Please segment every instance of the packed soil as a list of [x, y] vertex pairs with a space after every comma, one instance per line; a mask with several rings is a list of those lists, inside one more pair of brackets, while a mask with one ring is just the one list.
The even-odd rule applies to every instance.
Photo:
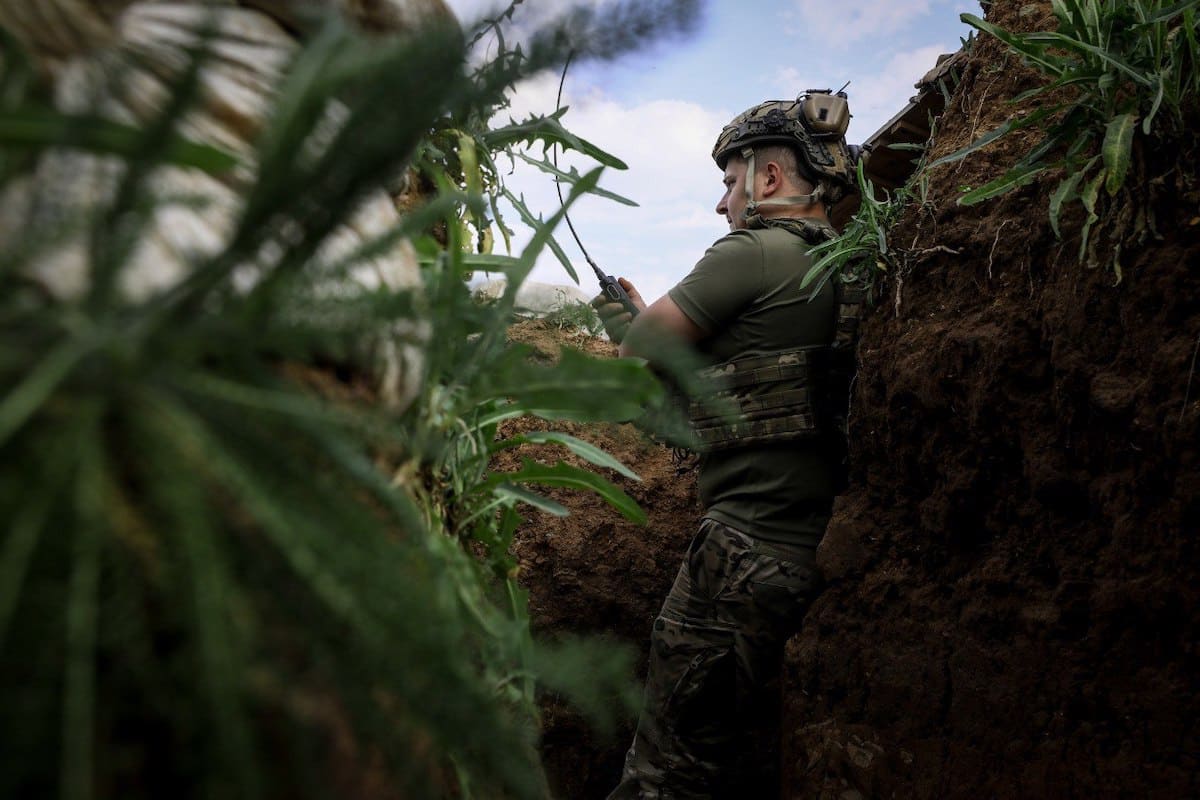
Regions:
[[[1149, 212], [1142, 235], [1099, 230], [1093, 265], [1079, 263], [1081, 212], [1064, 210], [1061, 241], [1048, 224], [1047, 201], [1062, 175], [1050, 174], [1007, 195], [970, 208], [956, 204], [963, 190], [994, 179], [1036, 143], [1037, 131], [1006, 137], [965, 159], [930, 171], [924, 203], [913, 205], [892, 236], [904, 266], [889, 277], [864, 329], [852, 416], [852, 483], [839, 502], [818, 558], [828, 584], [786, 652], [783, 760], [786, 796], [798, 798], [1200, 798], [1198, 603], [1200, 588], [1200, 204], [1194, 145], [1138, 149], [1127, 188], [1104, 205], [1127, 222]], [[614, 453], [643, 477], [641, 484], [614, 477], [652, 516], [647, 528], [630, 525], [592, 496], [559, 495], [574, 513], [565, 520], [529, 514], [515, 546], [539, 631], [605, 633], [638, 647], [644, 667], [648, 631], [698, 518], [692, 476], [677, 474], [668, 451], [628, 426], [576, 426], [573, 432]], [[934, 157], [951, 153], [1025, 108], [1008, 102], [1037, 82], [1037, 76], [986, 35], [975, 43], [931, 146]], [[629, 730], [600, 742], [568, 710], [548, 703], [543, 746], [556, 797], [602, 798], [616, 781]], [[998, 1], [987, 5], [989, 20], [1015, 30], [1054, 29], [1049, 3]], [[513, 334], [552, 354], [563, 341], [561, 332], [532, 321]], [[613, 350], [605, 341], [577, 339], [573, 344], [603, 355]], [[1111, 266], [1119, 251], [1121, 279]]]
[[[561, 461], [598, 470], [640, 504], [650, 518], [644, 527], [627, 520], [597, 495], [569, 490], [538, 489], [569, 508], [570, 516], [558, 517], [523, 508], [526, 521], [515, 536], [514, 553], [519, 562], [519, 578], [529, 593], [530, 614], [535, 634], [551, 637], [562, 634], [601, 635], [636, 651], [638, 676], [644, 675], [651, 627], [700, 518], [693, 473], [675, 459], [671, 450], [631, 424], [582, 424], [525, 418], [503, 423], [501, 437], [548, 427], [593, 442], [639, 474], [640, 482], [586, 464], [556, 445], [530, 446], [500, 453], [492, 466], [499, 470], [518, 470], [522, 456], [549, 464]], [[613, 736], [598, 737], [578, 714], [554, 698], [543, 700], [542, 754], [555, 798], [604, 798], [615, 786], [635, 722], [629, 715]], [[532, 347], [535, 358], [556, 359], [561, 347], [572, 347], [598, 357], [616, 357], [616, 347], [607, 340], [556, 326], [544, 320], [528, 320], [510, 327], [509, 338]]]
[[[1137, 151], [1127, 189], [1110, 202], [1115, 219], [1150, 210], [1158, 235], [1114, 240], [1101, 232], [1094, 266], [1078, 263], [1081, 214], [1064, 214], [1063, 242], [1051, 230], [1046, 209], [1060, 173], [977, 207], [956, 205], [963, 186], [982, 186], [1025, 153], [1040, 132], [1013, 137], [931, 173], [926, 205], [912, 208], [893, 234], [908, 263], [886, 286], [883, 301], [865, 327], [852, 425], [853, 483], [838, 504], [818, 560], [830, 584], [787, 651], [786, 753], [790, 796], [821, 798], [1175, 798], [1200, 796], [1197, 630], [1200, 512], [1200, 380], [1195, 373], [1200, 334], [1200, 201], [1192, 151]], [[1038, 80], [993, 38], [979, 38], [933, 141], [933, 157], [953, 152], [1024, 108], [1008, 102]], [[987, 5], [989, 20], [1016, 31], [1054, 29], [1049, 3], [998, 2]], [[1111, 264], [1120, 243], [1121, 282]]]

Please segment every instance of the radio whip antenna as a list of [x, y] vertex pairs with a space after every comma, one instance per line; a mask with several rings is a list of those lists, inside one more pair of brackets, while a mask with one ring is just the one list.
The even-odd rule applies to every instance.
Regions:
[[[575, 229], [566, 208], [562, 188], [562, 180], [556, 177], [555, 182], [557, 194], [564, 211], [564, 218], [575, 241], [589, 265], [597, 272], [598, 276], [603, 277], [603, 273], [590, 256]], [[567, 56], [562, 71], [556, 99], [556, 109], [560, 109], [562, 105], [562, 99], [566, 75], [574, 54], [572, 50]], [[560, 146], [556, 143], [552, 150], [552, 159], [554, 167], [558, 170], [558, 151]]]
[[[590, 256], [574, 227], [568, 212], [562, 190], [562, 180], [556, 176], [555, 181], [556, 189], [564, 217], [572, 236], [587, 262], [596, 274], [602, 291], [610, 300], [620, 303], [634, 316], [638, 315], [638, 310], [631, 300], [627, 292], [614, 277], [605, 273]], [[556, 110], [562, 108], [562, 98], [566, 75], [574, 54], [573, 51], [568, 54], [563, 67], [556, 99]], [[559, 147], [557, 143], [553, 146], [551, 155], [554, 168], [559, 171], [557, 155]]]

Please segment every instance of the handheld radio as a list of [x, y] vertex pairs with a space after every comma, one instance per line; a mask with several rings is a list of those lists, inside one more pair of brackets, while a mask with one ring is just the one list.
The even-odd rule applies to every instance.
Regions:
[[588, 258], [588, 262], [597, 275], [602, 293], [613, 302], [621, 303], [630, 314], [636, 317], [639, 312], [638, 308], [634, 305], [628, 293], [613, 276], [605, 274], [595, 263]]

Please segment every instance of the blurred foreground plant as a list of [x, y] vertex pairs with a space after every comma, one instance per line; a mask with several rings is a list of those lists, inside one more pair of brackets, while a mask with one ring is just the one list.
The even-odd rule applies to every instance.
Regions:
[[[0, 514], [6, 523], [0, 565], [0, 795], [67, 797], [544, 796], [535, 743], [533, 694], [538, 680], [596, 712], [612, 709], [627, 662], [610, 648], [588, 643], [535, 644], [508, 551], [520, 501], [560, 513], [526, 487], [545, 484], [591, 487], [636, 519], [642, 513], [614, 486], [590, 471], [529, 463], [516, 475], [491, 474], [487, 456], [520, 441], [494, 442], [497, 422], [523, 412], [570, 419], [628, 419], [659, 391], [643, 368], [630, 362], [596, 362], [567, 351], [557, 366], [535, 365], [503, 340], [513, 297], [559, 217], [542, 224], [524, 254], [494, 263], [508, 273], [509, 292], [491, 309], [473, 304], [460, 278], [469, 265], [457, 231], [463, 208], [482, 215], [484, 188], [448, 169], [434, 173], [440, 195], [394, 230], [335, 264], [317, 265], [317, 253], [366, 192], [401, 172], [413, 151], [500, 97], [518, 80], [594, 40], [606, 56], [645, 42], [652, 31], [627, 32], [628, 18], [570, 17], [547, 30], [519, 58], [510, 53], [470, 77], [464, 70], [464, 44], [456, 31], [438, 29], [404, 41], [368, 39], [334, 24], [319, 31], [297, 53], [257, 152], [258, 171], [227, 240], [172, 287], [136, 300], [118, 291], [121, 274], [155, 207], [188, 199], [155, 197], [145, 178], [169, 164], [223, 174], [229, 155], [181, 140], [174, 131], [195, 94], [204, 51], [174, 80], [171, 103], [145, 128], [62, 113], [40, 103], [10, 41], [0, 56], [2, 177], [7, 187], [53, 148], [99, 151], [118, 156], [119, 188], [86, 218], [61, 222], [90, 231], [87, 291], [72, 299], [52, 298], [35, 280], [42, 247], [57, 231], [32, 229], [0, 255]], [[354, 379], [357, 346], [417, 317], [431, 320], [425, 388], [402, 419], [385, 412]], [[340, 288], [330, 278], [402, 239], [415, 237], [440, 220], [451, 222], [447, 250], [423, 238], [427, 288], [410, 292]], [[623, 470], [604, 454], [566, 436], [542, 434], [597, 464]], [[567, 202], [596, 187], [596, 172], [579, 177]], [[472, 539], [488, 548], [486, 569], [463, 548]]]

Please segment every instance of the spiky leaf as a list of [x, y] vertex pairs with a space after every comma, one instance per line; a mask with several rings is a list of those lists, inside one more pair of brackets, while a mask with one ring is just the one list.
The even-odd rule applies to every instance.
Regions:
[[628, 519], [638, 524], [646, 524], [647, 515], [636, 502], [615, 485], [595, 473], [559, 462], [553, 466], [543, 465], [523, 458], [522, 467], [518, 472], [496, 474], [489, 479], [498, 485], [504, 483], [529, 483], [547, 486], [589, 490], [593, 491]]
[[496, 450], [514, 447], [524, 444], [545, 444], [550, 443], [564, 445], [569, 451], [595, 465], [611, 469], [632, 480], [641, 480], [638, 475], [614, 457], [592, 444], [567, 434], [555, 431], [533, 431], [497, 443]]
[[1031, 166], [1018, 169], [1011, 170], [999, 178], [967, 193], [958, 199], [958, 204], [966, 206], [973, 205], [991, 198], [1002, 195], [1016, 188], [1029, 184], [1038, 175], [1048, 168], [1044, 166]]
[[1105, 188], [1110, 196], [1115, 196], [1123, 185], [1130, 166], [1133, 139], [1137, 118], [1136, 113], [1126, 113], [1111, 120], [1106, 127], [1102, 148], [1103, 161], [1107, 174]]

